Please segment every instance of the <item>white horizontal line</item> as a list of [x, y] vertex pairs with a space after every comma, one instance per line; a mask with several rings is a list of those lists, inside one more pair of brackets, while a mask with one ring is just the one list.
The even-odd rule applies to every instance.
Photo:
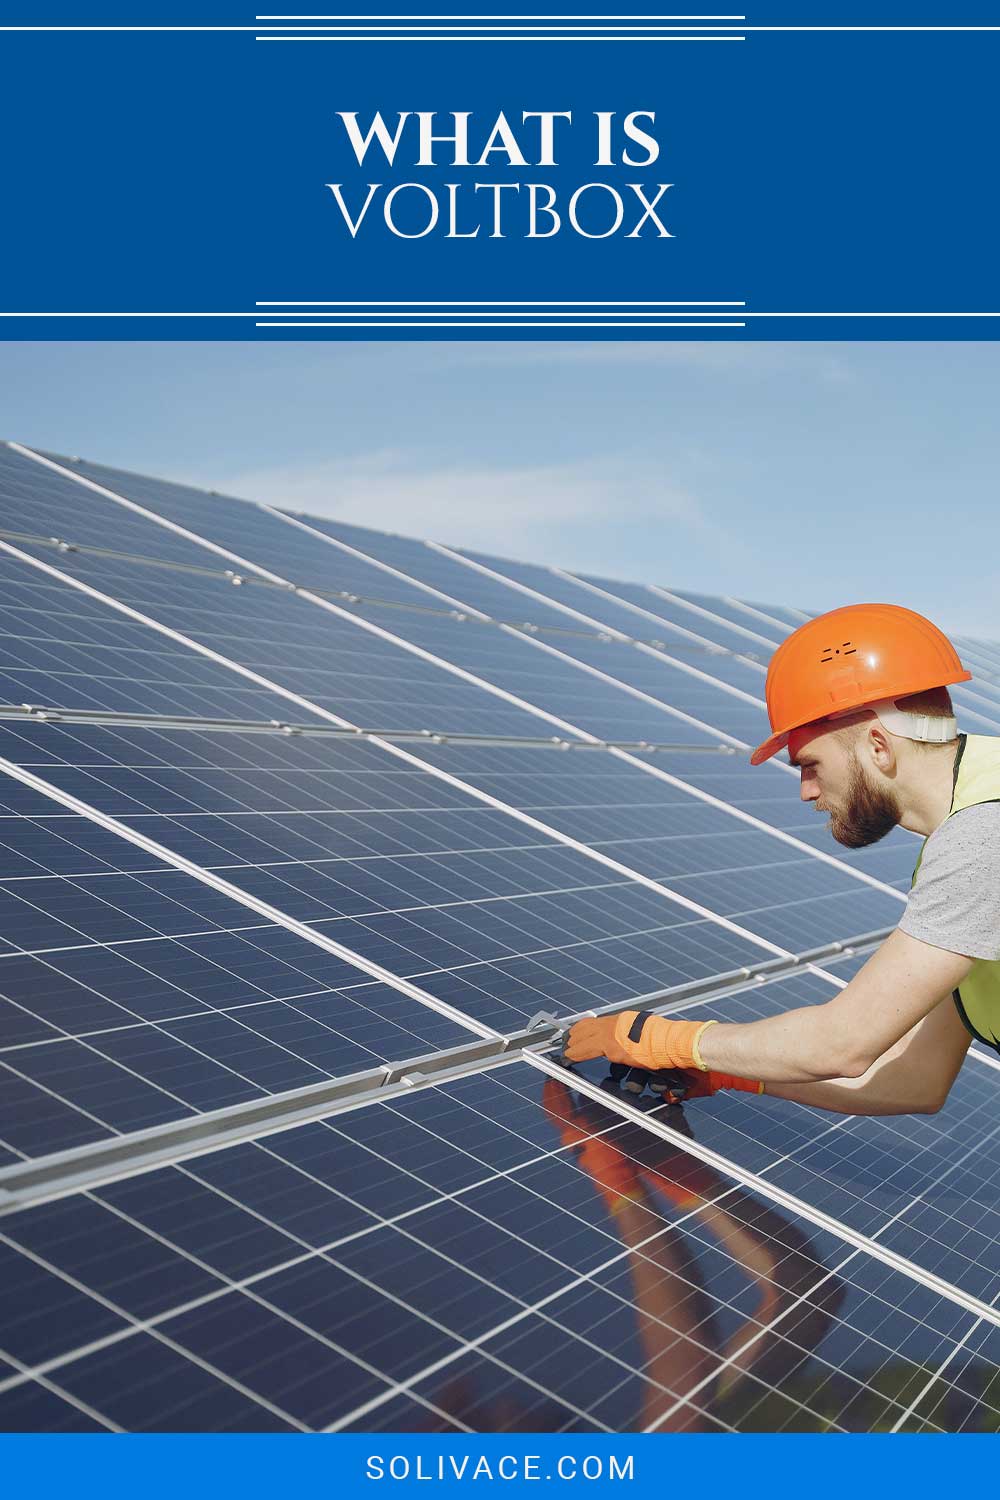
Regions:
[[892, 318], [927, 317], [943, 318], [958, 317], [1000, 317], [1000, 311], [828, 311], [824, 312], [808, 311], [759, 311], [747, 311], [744, 316], [769, 317], [816, 317], [875, 318], [879, 317]]
[[537, 312], [530, 309], [492, 309], [487, 307], [472, 309], [431, 308], [418, 310], [404, 308], [383, 310], [368, 307], [313, 309], [307, 306], [299, 310], [291, 308], [277, 308], [270, 312], [262, 310], [259, 315], [268, 317], [287, 316], [296, 310], [299, 316], [350, 317], [398, 317], [411, 319], [416, 323], [429, 317], [445, 317], [459, 319], [474, 316], [507, 319], [514, 317], [567, 317], [582, 316], [600, 318], [617, 316], [631, 318], [642, 317], [743, 316], [743, 309], [738, 305], [726, 305], [717, 309], [709, 307], [686, 307], [682, 303], [668, 309], [645, 308], [633, 312], [627, 309], [580, 308], [576, 309], [540, 308]]
[[747, 31], [764, 33], [773, 32], [938, 32], [943, 31], [976, 32], [1000, 30], [1000, 26], [981, 25], [745, 25], [746, 16], [714, 15], [710, 16], [630, 15], [621, 17], [582, 15], [578, 18], [567, 14], [549, 16], [509, 14], [456, 16], [438, 15], [379, 15], [342, 16], [264, 15], [255, 17], [256, 22], [308, 22], [340, 24], [344, 21], [390, 22], [425, 21], [454, 21], [460, 24], [475, 21], [565, 21], [618, 20], [636, 22], [730, 22], [742, 24]]
[[[339, 22], [344, 20], [353, 21], [384, 21], [407, 20], [429, 21], [458, 19], [464, 21], [519, 20], [574, 20], [578, 18], [571, 13], [561, 13], [552, 15], [492, 13], [455, 17], [450, 15], [426, 14], [388, 15], [380, 13], [376, 15], [259, 15], [255, 17], [256, 22], [271, 21], [322, 21]], [[677, 15], [643, 14], [619, 16], [609, 15], [594, 15], [588, 14], [579, 16], [580, 20], [671, 21], [745, 21], [746, 17], [742, 15]]]
[[473, 42], [553, 42], [557, 43], [590, 42], [607, 43], [611, 42], [634, 43], [641, 41], [666, 43], [695, 42], [729, 42], [746, 40], [743, 35], [689, 36], [662, 36], [638, 31], [635, 35], [565, 36], [532, 35], [508, 36], [484, 36], [472, 35], [460, 36], [384, 35], [373, 34], [364, 36], [326, 35], [317, 36], [257, 35], [256, 40], [262, 42], [336, 43], [361, 42], [417, 42], [440, 43], [450, 42], [465, 44]]
[[624, 24], [619, 21], [608, 21], [602, 24], [592, 24], [581, 22], [507, 25], [502, 23], [471, 25], [459, 18], [447, 24], [425, 24], [398, 20], [383, 25], [378, 22], [327, 25], [323, 26], [294, 26], [253, 28], [268, 31], [281, 31], [338, 33], [342, 31], [391, 32], [481, 32], [514, 31], [526, 33], [561, 31], [621, 31], [636, 32], [659, 31], [731, 31], [743, 29], [739, 24], [720, 27], [697, 25], [661, 25], [644, 22], [637, 24]]
[[617, 317], [625, 319], [677, 317], [686, 319], [694, 317], [745, 317], [743, 309], [737, 306], [724, 308], [675, 308], [630, 310], [626, 309], [524, 309], [496, 310], [488, 308], [466, 309], [429, 308], [416, 311], [407, 309], [331, 308], [277, 308], [271, 311], [262, 311], [256, 316], [270, 318], [295, 316], [309, 318], [384, 318], [395, 317], [419, 324], [428, 318], [439, 317], [459, 321], [472, 317], [497, 319], [500, 327], [506, 320], [519, 317], [534, 320], [540, 318], [602, 318]]
[[648, 323], [635, 321], [607, 324], [580, 322], [573, 323], [513, 322], [505, 324], [472, 322], [460, 323], [442, 323], [426, 322], [417, 324], [411, 321], [398, 323], [341, 322], [337, 323], [309, 322], [282, 322], [256, 323], [257, 328], [312, 328], [316, 329], [333, 328], [399, 328], [412, 327], [435, 328], [496, 328], [500, 327], [521, 328], [641, 328], [744, 328], [745, 323], [653, 322]]
[[148, 33], [185, 33], [192, 32], [221, 33], [234, 33], [257, 32], [258, 26], [201, 26], [191, 25], [187, 26], [87, 25], [56, 25], [42, 26], [20, 25], [0, 26], [0, 32], [62, 33], [67, 32], [121, 33], [125, 32]]
[[[727, 305], [738, 310], [740, 318], [1000, 318], [1000, 311], [994, 312], [763, 312], [758, 309], [749, 308], [743, 303], [719, 303], [725, 309]], [[655, 303], [622, 303], [623, 308], [638, 308], [637, 317], [641, 314], [655, 317]], [[699, 306], [696, 302], [675, 306], [675, 316], [680, 318], [686, 308], [697, 309], [698, 313], [708, 315], [711, 310], [708, 306]], [[304, 309], [302, 316], [306, 318], [310, 307], [317, 308], [322, 303], [283, 303], [276, 311], [299, 306]], [[580, 308], [595, 308], [585, 316], [591, 318], [605, 317], [597, 303], [580, 303]], [[493, 312], [484, 304], [480, 315], [492, 317], [502, 317], [498, 312]], [[409, 305], [399, 307], [399, 314], [402, 318]], [[9, 317], [34, 317], [30, 314], [13, 314]], [[360, 303], [362, 309], [372, 308], [372, 303]], [[316, 314], [316, 317], [330, 317], [334, 314]], [[144, 314], [132, 314], [135, 318], [148, 317]], [[156, 317], [172, 317], [171, 314], [157, 314]], [[237, 314], [226, 314], [222, 317], [237, 317]], [[79, 317], [91, 317], [91, 314], [79, 314]], [[183, 313], [174, 317], [187, 317]], [[370, 312], [370, 317], [375, 317], [375, 312]], [[673, 306], [667, 302], [662, 306]], [[59, 313], [50, 317], [61, 317]], [[129, 317], [128, 313], [119, 317]], [[41, 317], [49, 317], [47, 313]], [[99, 317], [99, 313], [92, 316]]]
[[258, 309], [272, 307], [280, 309], [297, 308], [373, 308], [384, 307], [396, 309], [445, 308], [519, 309], [537, 307], [545, 310], [559, 308], [634, 308], [645, 311], [661, 307], [679, 308], [686, 307], [700, 309], [714, 306], [744, 308], [745, 302], [729, 301], [698, 302], [690, 301], [577, 301], [567, 300], [548, 302], [542, 300], [532, 301], [461, 301], [457, 300], [423, 301], [354, 300], [350, 301], [262, 301], [255, 304]]
[[745, 30], [756, 32], [927, 32], [989, 32], [1000, 31], [1000, 26], [980, 25], [907, 25], [901, 26], [879, 25], [861, 25], [843, 26], [824, 25], [820, 26], [747, 26]]
[[[922, 26], [918, 25], [898, 26], [883, 25], [823, 26], [743, 26], [745, 32], [762, 33], [944, 33], [990, 33], [1000, 31], [1000, 25], [944, 25]], [[51, 33], [77, 32], [110, 33], [234, 33], [257, 32], [260, 23], [254, 26], [223, 26], [51, 25], [47, 26], [17, 25], [0, 26], [0, 32]], [[700, 38], [700, 40], [742, 40], [746, 38]], [[372, 17], [373, 22], [386, 18]]]
[[[353, 15], [349, 16], [261, 15], [255, 18], [257, 22], [328, 22], [335, 25], [345, 21], [455, 21], [462, 23], [473, 21], [564, 21], [578, 19], [565, 13], [549, 16], [512, 14], [478, 15], [455, 17], [444, 15]], [[1000, 26], [982, 25], [863, 25], [749, 25], [744, 28], [752, 32], [936, 32], [944, 31], [976, 32], [1000, 30]], [[667, 15], [630, 15], [617, 18], [624, 21], [677, 22], [725, 22], [746, 23], [746, 15], [677, 16]], [[612, 16], [580, 15], [580, 21], [617, 19]], [[19, 28], [24, 29], [50, 29], [46, 28]]]
[[[746, 309], [744, 304], [733, 304], [740, 308], [740, 317], [778, 318], [1000, 318], [1000, 310], [986, 311], [770, 311]], [[261, 316], [260, 311], [89, 311], [0, 311], [0, 318], [256, 318]], [[700, 311], [703, 305], [686, 304]]]

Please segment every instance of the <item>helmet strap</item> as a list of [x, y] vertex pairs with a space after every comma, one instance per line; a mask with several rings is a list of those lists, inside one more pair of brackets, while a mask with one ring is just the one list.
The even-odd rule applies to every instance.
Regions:
[[863, 705], [870, 710], [891, 733], [911, 740], [933, 744], [944, 744], [954, 739], [958, 733], [956, 717], [950, 716], [933, 716], [898, 709], [894, 700], [888, 699]]

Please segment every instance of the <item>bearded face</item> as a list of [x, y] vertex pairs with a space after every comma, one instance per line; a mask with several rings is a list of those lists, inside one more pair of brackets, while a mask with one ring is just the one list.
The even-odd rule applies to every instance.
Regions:
[[842, 803], [838, 808], [822, 808], [830, 813], [830, 830], [835, 840], [848, 848], [862, 848], [881, 840], [900, 822], [901, 810], [898, 799], [895, 794], [872, 779], [852, 749], [847, 789]]

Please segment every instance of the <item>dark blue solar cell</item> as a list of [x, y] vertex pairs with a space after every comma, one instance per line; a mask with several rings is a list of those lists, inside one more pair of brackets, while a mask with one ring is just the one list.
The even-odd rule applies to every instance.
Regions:
[[370, 1433], [375, 1431], [396, 1432], [459, 1432], [470, 1430], [463, 1420], [450, 1417], [429, 1403], [404, 1395], [387, 1402], [373, 1414], [366, 1413], [355, 1422], [349, 1422], [339, 1430]]
[[[566, 725], [603, 739], [701, 744], [715, 742], [725, 732], [766, 730], [764, 711], [695, 676], [670, 668], [626, 643], [597, 640], [592, 634], [546, 639], [546, 651], [525, 639], [472, 620], [462, 624], [438, 615], [393, 616], [390, 610], [365, 605], [361, 615], [399, 633], [412, 642], [555, 717], [556, 723], [537, 720], [532, 730], [520, 731], [537, 736], [566, 730]], [[707, 720], [717, 735], [689, 721], [697, 716]], [[750, 676], [744, 691], [760, 692], [757, 680]], [[648, 695], [643, 699], [623, 689], [622, 683]], [[604, 677], [582, 670], [579, 663], [596, 668]]]
[[[155, 1066], [149, 1066], [150, 1077], [142, 1078], [90, 1046], [68, 1038], [56, 1042], [19, 1048], [5, 1057], [5, 1065], [36, 1088], [96, 1118], [117, 1133], [145, 1128], [190, 1114], [190, 1108], [182, 1099], [165, 1094], [157, 1078]], [[230, 1103], [255, 1096], [256, 1089], [216, 1068], [214, 1080], [219, 1090], [219, 1103]], [[42, 1148], [50, 1150], [73, 1144], [70, 1140]], [[213, 1066], [206, 1060], [203, 1065], [208, 1071]], [[158, 1032], [153, 1037], [162, 1042]]]
[[[186, 1165], [185, 1196], [200, 1191], [205, 1205], [191, 1228], [188, 1244], [194, 1254], [231, 1276], [246, 1274], [267, 1265], [275, 1232], [264, 1221], [280, 1225], [286, 1235], [316, 1249], [374, 1225], [375, 1216], [313, 1175], [305, 1162], [300, 1170], [281, 1148], [293, 1138], [285, 1133], [254, 1145], [238, 1146], [193, 1160]], [[176, 1180], [173, 1194], [163, 1194], [162, 1183], [167, 1174], [163, 1174], [146, 1189], [144, 1180], [103, 1190], [102, 1199], [123, 1207], [133, 1216], [179, 1235], [187, 1232], [185, 1218], [170, 1205], [176, 1202]], [[306, 1126], [294, 1133], [304, 1154], [309, 1141], [322, 1136], [329, 1156], [328, 1127]], [[209, 1212], [209, 1188], [216, 1190], [213, 1211]], [[295, 1255], [286, 1240], [281, 1254]], [[255, 1216], [254, 1226], [246, 1222], [250, 1214]], [[238, 1221], [239, 1234], [232, 1233]]]
[[[115, 1237], [113, 1210], [141, 1225], [140, 1236], [156, 1243], [162, 1237], [201, 1265], [202, 1291], [218, 1291], [223, 1281], [240, 1280], [296, 1256], [302, 1247], [285, 1228], [290, 1182], [284, 1181], [285, 1195], [274, 1198], [272, 1214], [259, 1215], [255, 1203], [246, 1201], [244, 1189], [253, 1190], [259, 1176], [264, 1182], [283, 1172], [285, 1180], [294, 1176], [283, 1164], [269, 1157], [265, 1146], [238, 1146], [209, 1158], [198, 1158], [178, 1169], [158, 1171], [98, 1189], [96, 1197], [105, 1208], [99, 1209], [105, 1232]], [[337, 1223], [326, 1237], [332, 1240], [345, 1232], [345, 1225]], [[323, 1195], [330, 1209], [337, 1206], [329, 1194]], [[25, 1213], [17, 1222], [29, 1223], [33, 1216]], [[187, 1298], [176, 1297], [170, 1305], [180, 1306]], [[280, 1221], [280, 1229], [267, 1219]]]
[[219, 1289], [221, 1282], [192, 1260], [172, 1250], [126, 1218], [113, 1214], [88, 1196], [79, 1196], [44, 1205], [17, 1216], [5, 1229], [18, 1247], [47, 1261], [55, 1270], [110, 1302], [120, 1312], [140, 1320]]
[[[349, 1356], [253, 1300], [233, 1295], [207, 1307], [166, 1322], [163, 1332], [178, 1344], [240, 1384], [298, 1424], [316, 1430], [335, 1420], [358, 1396], [385, 1388], [382, 1381], [360, 1368]], [[334, 1294], [328, 1280], [327, 1295]]]
[[10, 1357], [27, 1365], [34, 1365], [123, 1329], [127, 1326], [125, 1319], [52, 1270], [5, 1244], [0, 1244], [0, 1295], [2, 1347]]
[[90, 1116], [72, 1102], [53, 1094], [50, 1090], [18, 1072], [14, 1067], [0, 1059], [0, 1137], [20, 1154], [26, 1156], [43, 1155], [106, 1138], [113, 1133], [109, 1126]]
[[104, 1432], [112, 1429], [38, 1381], [30, 1380], [9, 1389], [0, 1389], [0, 1432]]
[[301, 1430], [293, 1419], [254, 1399], [219, 1371], [204, 1368], [160, 1338], [141, 1334], [59, 1368], [59, 1383], [66, 1391], [91, 1405], [125, 1431], [192, 1432], [260, 1432]]

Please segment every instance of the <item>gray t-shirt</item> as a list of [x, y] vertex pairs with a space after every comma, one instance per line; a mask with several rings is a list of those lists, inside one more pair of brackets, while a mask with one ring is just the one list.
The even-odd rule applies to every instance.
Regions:
[[917, 882], [898, 927], [907, 934], [936, 947], [977, 959], [1000, 960], [1000, 802], [987, 802], [968, 807], [950, 817], [934, 831], [925, 844]]

